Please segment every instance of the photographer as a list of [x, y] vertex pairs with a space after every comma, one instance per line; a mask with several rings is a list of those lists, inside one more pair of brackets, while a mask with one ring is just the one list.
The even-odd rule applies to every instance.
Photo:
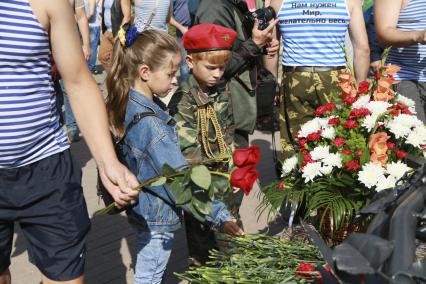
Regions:
[[[259, 84], [258, 74], [262, 66], [262, 51], [265, 46], [267, 54], [266, 57], [273, 57], [277, 52], [279, 47], [279, 43], [272, 35], [273, 28], [278, 21], [272, 19], [263, 31], [259, 29], [259, 19], [253, 22], [246, 16], [249, 12], [246, 1], [242, 0], [220, 0], [216, 1], [201, 1], [195, 19], [195, 24], [202, 23], [212, 23], [227, 27], [237, 31], [238, 35], [236, 40], [232, 48], [232, 57], [225, 70], [224, 79], [229, 82], [229, 88], [231, 95], [234, 119], [236, 129], [235, 134], [235, 142], [240, 147], [248, 147], [248, 135], [253, 132], [256, 122], [257, 111], [256, 96], [256, 89]], [[257, 8], [261, 7], [259, 2]]]

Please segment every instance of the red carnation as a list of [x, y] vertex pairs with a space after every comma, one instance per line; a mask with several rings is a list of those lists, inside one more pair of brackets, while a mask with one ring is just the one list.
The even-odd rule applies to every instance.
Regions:
[[336, 125], [340, 123], [340, 118], [338, 117], [333, 117], [335, 118], [331, 118], [328, 122], [328, 125]]
[[349, 106], [353, 104], [357, 100], [356, 97], [346, 96], [344, 98], [344, 103]]
[[285, 188], [285, 182], [283, 181], [279, 183], [278, 188], [280, 190], [284, 190]]
[[334, 107], [335, 107], [335, 103], [328, 103], [325, 105], [324, 106], [326, 110], [327, 111], [329, 112], [333, 111]]
[[396, 152], [396, 156], [401, 159], [403, 159], [407, 157], [407, 153], [401, 150], [397, 150]]
[[352, 161], [350, 161], [345, 164], [345, 167], [349, 170], [353, 171], [357, 171], [359, 169], [360, 165], [358, 161], [354, 160]]
[[381, 74], [379, 72], [375, 72], [373, 75], [375, 79], [379, 80], [381, 78]]
[[254, 165], [254, 166], [258, 164], [260, 159], [260, 149], [259, 147], [254, 145], [244, 149], [236, 149], [234, 152], [233, 156], [233, 160], [234, 164], [238, 167], [242, 167], [250, 165]]
[[310, 263], [308, 263], [301, 262], [298, 266], [295, 273], [298, 276], [305, 279], [312, 280], [318, 279], [318, 280], [322, 279], [321, 273], [318, 271], [316, 269], [314, 265]]
[[307, 136], [308, 141], [314, 141], [320, 138], [321, 136], [321, 132], [322, 132], [320, 129], [319, 131], [312, 133], [308, 135]]
[[349, 115], [349, 118], [352, 119], [357, 118], [364, 117], [371, 114], [371, 112], [366, 108], [361, 107], [361, 108], [352, 109]]
[[356, 157], [360, 158], [362, 156], [363, 152], [360, 148], [358, 151], [357, 149], [356, 156]]
[[346, 155], [350, 155], [352, 153], [350, 149], [344, 149], [343, 151], [342, 149], [342, 154]]
[[302, 138], [298, 140], [298, 143], [300, 148], [304, 148], [305, 144], [307, 143], [307, 139], [303, 138]]
[[358, 127], [358, 123], [356, 121], [352, 120], [348, 120], [348, 122], [347, 120], [343, 126], [345, 129], [352, 129]]
[[319, 106], [315, 111], [315, 115], [317, 116], [321, 116], [326, 110], [325, 106]]
[[345, 145], [345, 139], [342, 137], [337, 137], [333, 142], [334, 145], [339, 148]]
[[391, 142], [387, 142], [387, 148], [390, 150], [394, 148], [395, 146], [395, 144]]
[[308, 163], [312, 163], [316, 161], [314, 160], [313, 160], [309, 152], [308, 151], [304, 151], [306, 152], [303, 152], [303, 157], [302, 168], [304, 168]]
[[360, 94], [368, 94], [369, 90], [370, 83], [366, 81], [363, 81], [359, 83], [358, 92]]
[[230, 182], [231, 186], [239, 188], [247, 195], [249, 194], [255, 182], [258, 179], [259, 175], [254, 165], [248, 165], [250, 166], [240, 167], [242, 168], [237, 168], [231, 173]]

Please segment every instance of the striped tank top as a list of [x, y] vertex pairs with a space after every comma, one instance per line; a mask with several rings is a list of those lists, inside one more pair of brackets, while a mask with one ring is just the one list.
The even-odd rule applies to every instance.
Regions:
[[339, 44], [344, 45], [345, 39], [345, 35], [347, 31], [350, 17], [345, 0], [284, 0], [278, 14], [279, 24], [279, 29], [281, 33], [283, 48], [282, 64], [286, 66], [346, 66], [344, 53]]
[[[142, 31], [145, 29], [155, 29], [165, 31], [167, 31], [167, 19], [169, 12], [171, 1], [169, 0], [141, 0], [135, 3], [135, 25], [140, 33]], [[152, 20], [148, 27], [145, 27], [151, 15], [155, 9], [155, 15]]]
[[[401, 66], [401, 70], [396, 74], [395, 78], [399, 80], [413, 80], [422, 82], [426, 82], [426, 45], [416, 44], [410, 46], [401, 48], [392, 48], [389, 53], [387, 62]], [[397, 28], [404, 31], [418, 31], [426, 29], [426, 0], [410, 0], [407, 5], [400, 13], [397, 25]]]
[[35, 16], [27, 0], [0, 0], [0, 168], [12, 168], [26, 165], [63, 151], [69, 147], [66, 136], [60, 125], [51, 75], [51, 55], [48, 35]]

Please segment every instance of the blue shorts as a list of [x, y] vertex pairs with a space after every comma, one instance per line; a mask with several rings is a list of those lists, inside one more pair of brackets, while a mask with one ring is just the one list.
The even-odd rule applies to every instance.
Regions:
[[81, 185], [81, 169], [73, 160], [69, 150], [53, 155], [42, 160], [29, 165], [17, 168], [0, 170], [0, 276], [10, 265], [10, 260], [15, 221], [21, 228], [23, 234], [27, 240], [27, 247], [30, 259], [47, 278], [56, 281], [65, 281], [75, 279], [83, 275], [85, 259], [85, 240], [90, 227], [90, 223]]

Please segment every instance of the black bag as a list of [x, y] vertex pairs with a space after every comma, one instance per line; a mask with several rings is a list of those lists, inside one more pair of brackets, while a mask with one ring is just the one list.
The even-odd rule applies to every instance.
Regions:
[[273, 109], [274, 99], [277, 94], [277, 88], [278, 84], [276, 79], [272, 73], [268, 70], [262, 67], [259, 71], [258, 76], [258, 84], [256, 89], [257, 107], [257, 116], [260, 117], [267, 115], [273, 115]]
[[[111, 134], [114, 145], [114, 147], [117, 157], [122, 164], [126, 165], [124, 160], [123, 155], [120, 149], [120, 146], [125, 136], [131, 128], [139, 122], [142, 118], [150, 116], [155, 116], [155, 112], [142, 112], [144, 113], [139, 113], [134, 116], [132, 120], [126, 128], [123, 136], [121, 139], [117, 139]], [[99, 171], [98, 169], [97, 182], [97, 193], [98, 197], [102, 199], [106, 207], [115, 202], [114, 199], [108, 191], [104, 186], [100, 178]], [[125, 208], [119, 209], [115, 207], [107, 214], [117, 214], [127, 209]]]

